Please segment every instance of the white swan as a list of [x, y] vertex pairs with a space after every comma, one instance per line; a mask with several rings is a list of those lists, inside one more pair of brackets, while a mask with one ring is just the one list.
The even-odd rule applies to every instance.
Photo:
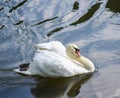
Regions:
[[28, 75], [40, 75], [44, 77], [68, 77], [76, 75], [90, 72], [94, 72], [95, 70], [94, 64], [87, 58], [81, 55], [80, 54], [79, 48], [75, 45], [73, 44], [69, 44], [66, 49], [61, 42], [57, 41], [51, 41], [51, 42], [39, 44], [37, 44], [34, 46], [38, 49], [37, 50], [33, 59], [33, 62], [30, 63], [29, 68], [25, 71], [20, 71], [20, 69], [16, 69], [13, 71], [20, 73]]

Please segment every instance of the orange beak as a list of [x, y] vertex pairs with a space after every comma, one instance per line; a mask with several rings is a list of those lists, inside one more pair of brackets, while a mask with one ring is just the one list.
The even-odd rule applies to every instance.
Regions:
[[79, 58], [80, 56], [80, 51], [75, 51], [75, 53], [76, 53]]

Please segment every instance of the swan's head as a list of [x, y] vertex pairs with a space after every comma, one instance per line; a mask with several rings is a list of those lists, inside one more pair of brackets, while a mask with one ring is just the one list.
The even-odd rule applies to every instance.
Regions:
[[80, 51], [77, 45], [73, 44], [69, 44], [66, 49], [66, 51], [67, 55], [73, 59], [75, 59], [79, 57], [80, 57]]

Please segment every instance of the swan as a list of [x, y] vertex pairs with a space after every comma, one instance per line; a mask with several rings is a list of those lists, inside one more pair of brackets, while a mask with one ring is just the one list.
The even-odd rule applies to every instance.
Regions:
[[49, 42], [38, 44], [35, 45], [36, 51], [35, 55], [32, 62], [30, 63], [29, 68], [28, 68], [25, 70], [20, 70], [20, 68], [16, 69], [14, 69], [15, 72], [27, 75], [39, 75], [45, 77], [70, 77], [75, 75], [87, 73], [96, 71], [95, 70], [95, 67], [92, 61], [85, 57], [80, 54], [80, 51], [77, 45], [73, 44], [69, 44], [65, 49], [64, 45], [61, 42], [57, 41], [51, 41]]

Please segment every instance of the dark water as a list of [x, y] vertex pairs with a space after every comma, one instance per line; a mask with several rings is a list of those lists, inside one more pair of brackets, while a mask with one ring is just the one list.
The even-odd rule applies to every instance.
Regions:
[[[0, 98], [120, 98], [120, 6], [120, 0], [0, 0]], [[90, 58], [94, 63], [97, 68], [98, 66], [98, 71], [91, 75], [79, 75], [74, 77], [53, 79], [47, 78], [24, 76], [14, 73], [12, 69], [17, 68], [21, 64], [31, 62], [34, 55], [34, 44], [44, 42], [50, 41], [51, 40], [60, 40], [65, 46], [69, 43], [75, 43], [80, 47], [82, 55]]]

